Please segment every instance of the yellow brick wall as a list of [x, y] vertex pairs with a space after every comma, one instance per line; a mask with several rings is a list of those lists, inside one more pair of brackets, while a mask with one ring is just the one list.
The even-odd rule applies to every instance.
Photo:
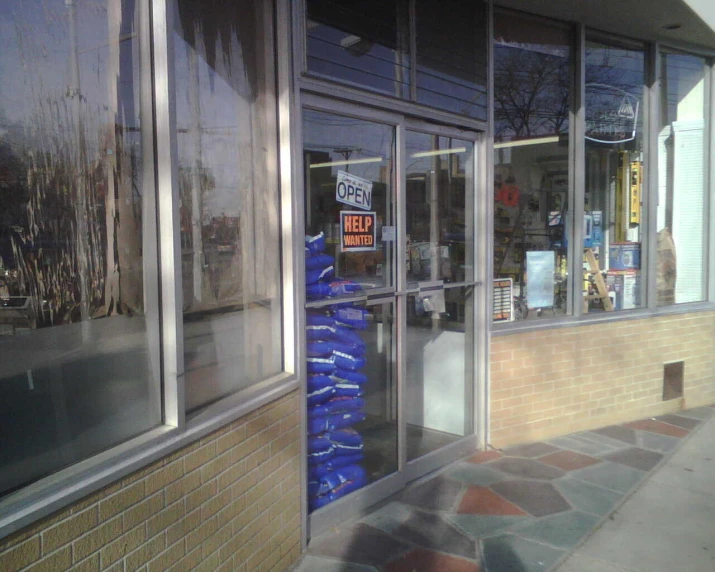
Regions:
[[294, 393], [268, 405], [28, 528], [0, 541], [0, 571], [72, 571], [151, 572], [162, 570], [235, 571], [287, 570], [300, 557], [300, 430], [298, 396]]
[[[496, 447], [542, 439], [715, 402], [715, 312], [705, 312], [546, 330], [492, 337], [490, 354], [491, 381], [490, 408], [491, 444]], [[684, 398], [663, 402], [662, 397], [663, 363], [681, 360], [685, 361]]]

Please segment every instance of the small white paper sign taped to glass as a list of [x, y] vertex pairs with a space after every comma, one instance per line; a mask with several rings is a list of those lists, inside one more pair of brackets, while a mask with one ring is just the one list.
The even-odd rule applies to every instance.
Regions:
[[527, 304], [529, 308], [544, 308], [553, 306], [554, 290], [555, 254], [553, 251], [530, 251], [526, 253], [527, 257]]

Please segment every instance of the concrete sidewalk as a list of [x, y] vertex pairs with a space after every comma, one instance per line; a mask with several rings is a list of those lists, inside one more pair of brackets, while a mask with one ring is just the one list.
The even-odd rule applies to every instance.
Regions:
[[677, 571], [700, 572], [715, 572], [715, 417], [711, 417], [668, 459], [649, 476], [641, 487], [624, 503], [558, 568], [558, 572], [667, 572]]
[[563, 572], [596, 572], [662, 571], [715, 572], [715, 408], [710, 406], [602, 428], [497, 451], [479, 452], [419, 481], [356, 518], [312, 539], [297, 572], [549, 572], [559, 568]]

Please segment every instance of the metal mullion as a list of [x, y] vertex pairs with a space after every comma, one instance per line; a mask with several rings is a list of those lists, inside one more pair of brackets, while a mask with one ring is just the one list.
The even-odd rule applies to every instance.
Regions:
[[407, 283], [406, 263], [407, 259], [406, 230], [406, 143], [407, 131], [403, 117], [396, 129], [395, 172], [394, 199], [396, 230], [396, 244], [395, 253], [396, 265], [394, 275], [396, 290], [395, 304], [396, 320], [396, 373], [398, 408], [398, 470], [404, 479], [404, 470], [407, 460], [407, 442], [406, 433], [407, 427], [405, 415], [406, 383], [407, 366], [405, 362], [406, 356], [406, 334], [407, 322], [406, 318], [407, 298], [405, 294]]
[[144, 189], [142, 204], [142, 249], [144, 300], [145, 315], [147, 330], [153, 386], [150, 390], [150, 411], [162, 410], [161, 316], [160, 301], [159, 252], [157, 225], [157, 211], [156, 170], [154, 149], [152, 55], [151, 21], [148, 1], [142, 1], [140, 5], [139, 30], [141, 78], [140, 83], [141, 124], [141, 142], [143, 169], [142, 174]]
[[569, 191], [568, 198], [572, 215], [570, 220], [571, 236], [567, 236], [570, 247], [567, 252], [570, 278], [568, 282], [567, 309], [571, 309], [573, 316], [578, 317], [584, 314], [582, 290], [583, 272], [583, 223], [585, 211], [585, 40], [585, 25], [576, 25], [574, 43], [572, 53], [573, 68], [571, 87], [571, 108], [569, 114]]
[[657, 230], [659, 176], [658, 159], [658, 137], [660, 130], [660, 89], [661, 83], [659, 62], [660, 56], [660, 47], [657, 43], [649, 46], [648, 57], [645, 123], [647, 127], [646, 135], [647, 163], [646, 172], [648, 176], [643, 187], [647, 192], [643, 193], [645, 202], [645, 209], [647, 225], [647, 242], [644, 255], [645, 269], [644, 276], [646, 280], [645, 288], [641, 287], [641, 291], [645, 293], [645, 301], [641, 302], [641, 307], [653, 309], [657, 307]]
[[403, 114], [415, 117], [422, 117], [426, 120], [439, 122], [449, 125], [480, 131], [486, 130], [487, 122], [464, 116], [457, 115], [435, 108], [431, 108], [406, 99], [400, 99], [373, 91], [368, 91], [362, 86], [350, 84], [344, 81], [339, 82], [311, 74], [299, 77], [299, 86], [304, 94], [311, 94], [359, 104], [397, 114]]
[[185, 422], [182, 294], [180, 228], [177, 136], [176, 127], [173, 29], [174, 15], [174, 0], [153, 0], [152, 5], [156, 159], [156, 179], [158, 203], [159, 247], [161, 297], [164, 405], [164, 424], [184, 428]]
[[417, 58], [416, 19], [416, 0], [409, 0], [409, 9], [408, 14], [409, 26], [409, 42], [410, 48], [409, 52], [410, 62], [410, 97], [412, 101], [417, 101]]
[[708, 235], [706, 243], [709, 252], [706, 258], [708, 266], [705, 274], [707, 281], [707, 301], [715, 301], [715, 277], [712, 273], [715, 269], [715, 220], [713, 216], [715, 200], [715, 169], [712, 165], [715, 161], [715, 145], [712, 138], [715, 133], [715, 72], [713, 68], [715, 62], [710, 57], [707, 61], [708, 65], [709, 83], [708, 81], [709, 93], [706, 101], [706, 143], [708, 147], [708, 160], [706, 164], [708, 171], [706, 182], [708, 186], [705, 194], [707, 203], [705, 209]]
[[489, 398], [490, 376], [490, 362], [489, 358], [492, 323], [493, 232], [494, 195], [493, 190], [493, 132], [480, 135], [473, 158], [473, 240], [475, 244], [472, 250], [473, 277], [475, 281], [474, 302], [472, 308], [472, 333], [474, 352], [472, 359], [472, 393], [470, 402], [472, 409], [472, 431], [476, 436], [478, 449], [486, 449], [490, 440], [489, 427], [490, 409]]
[[471, 129], [464, 129], [447, 125], [429, 123], [424, 120], [415, 118], [406, 118], [405, 123], [406, 130], [427, 134], [469, 141], [475, 144], [479, 138], [479, 131]]

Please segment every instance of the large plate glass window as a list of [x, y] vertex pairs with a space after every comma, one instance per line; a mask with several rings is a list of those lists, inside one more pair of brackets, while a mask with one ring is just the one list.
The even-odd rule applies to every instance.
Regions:
[[417, 102], [477, 119], [486, 120], [487, 106], [486, 56], [487, 32], [487, 4], [478, 0], [462, 3], [457, 7], [454, 2], [435, 2], [431, 0], [417, 0], [415, 11], [416, 71], [416, 86]]
[[183, 285], [184, 354], [187, 410], [192, 410], [282, 371], [282, 354], [280, 256], [274, 61], [273, 56], [273, 3], [256, 0], [238, 3], [227, 0], [207, 4], [193, 0], [177, 0], [175, 9], [174, 68], [176, 88], [176, 123], [180, 194], [181, 261]]
[[406, 100], [410, 100], [449, 112], [485, 121], [487, 113], [487, 3], [478, 0], [474, 1], [440, 3], [429, 0], [393, 0], [389, 1], [359, 0], [352, 2], [341, 2], [334, 0], [306, 0], [305, 40], [307, 72], [314, 77], [327, 78]]
[[[569, 182], [569, 107], [572, 63], [571, 38], [568, 28], [512, 13], [496, 12], [494, 19], [494, 254], [494, 278], [499, 282], [503, 309], [498, 319], [533, 319], [566, 314], [568, 256], [567, 233]], [[514, 312], [507, 311], [513, 298]]]
[[349, 2], [330, 0], [306, 0], [307, 65], [311, 73], [336, 79], [399, 97], [409, 97], [410, 70], [409, 47], [408, 4], [405, 0], [360, 0]]
[[708, 202], [706, 196], [706, 164], [709, 147], [706, 141], [706, 93], [706, 83], [708, 63], [703, 57], [665, 50], [661, 54], [659, 65], [660, 85], [660, 129], [658, 135], [658, 155], [657, 266], [656, 279], [657, 305], [661, 306], [700, 301], [706, 298], [706, 270], [707, 242], [706, 219]]
[[146, 6], [142, 0], [40, 2], [0, 1], [0, 38], [3, 46], [0, 58], [0, 116], [2, 120], [0, 143], [0, 358], [0, 496], [161, 424], [156, 268], [156, 236], [152, 152], [152, 119], [141, 89], [151, 74], [139, 53], [148, 46], [142, 14]]
[[645, 170], [643, 142], [645, 138], [643, 130], [645, 66], [645, 46], [590, 40], [586, 42], [585, 61], [585, 111], [586, 115], [585, 152], [584, 258], [584, 312], [624, 310], [637, 308], [643, 305], [644, 283], [641, 262], [645, 236], [642, 208], [643, 176]]

